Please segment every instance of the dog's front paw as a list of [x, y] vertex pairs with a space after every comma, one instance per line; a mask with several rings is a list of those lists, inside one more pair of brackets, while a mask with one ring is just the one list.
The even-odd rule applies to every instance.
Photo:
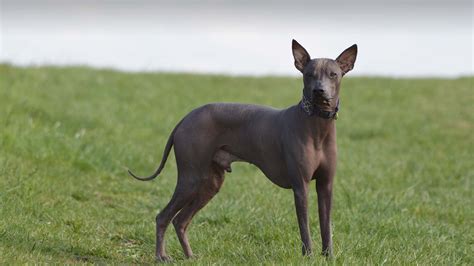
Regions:
[[322, 251], [321, 255], [325, 256], [327, 258], [332, 258], [333, 256], [332, 249], [330, 248], [327, 249]]

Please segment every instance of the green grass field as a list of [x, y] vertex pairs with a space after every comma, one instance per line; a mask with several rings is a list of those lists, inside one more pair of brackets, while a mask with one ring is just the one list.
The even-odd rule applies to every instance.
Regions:
[[[176, 181], [176, 167], [173, 154], [162, 174], [152, 182], [138, 182], [125, 173], [129, 167], [142, 176], [152, 173], [159, 163], [168, 135], [180, 118], [196, 107], [209, 102], [245, 102], [284, 108], [300, 100], [302, 84], [298, 78], [272, 77], [256, 78], [182, 74], [128, 73], [79, 67], [55, 68], [20, 68], [2, 64], [0, 68], [0, 264], [39, 263], [154, 263], [154, 223], [156, 212], [170, 200]], [[320, 241], [315, 188], [310, 193], [311, 231], [316, 255], [302, 258], [292, 192], [272, 185], [256, 167], [245, 163], [234, 163], [233, 173], [227, 175], [222, 191], [194, 218], [188, 234], [196, 257], [186, 261], [172, 226], [167, 230], [167, 252], [178, 263], [211, 264], [423, 264], [474, 264], [473, 158], [474, 150], [474, 104], [473, 78], [447, 79], [405, 79], [348, 77], [343, 82], [341, 94], [341, 113], [337, 122], [339, 155], [338, 168], [334, 189], [333, 223], [334, 259], [326, 260], [319, 255]]]

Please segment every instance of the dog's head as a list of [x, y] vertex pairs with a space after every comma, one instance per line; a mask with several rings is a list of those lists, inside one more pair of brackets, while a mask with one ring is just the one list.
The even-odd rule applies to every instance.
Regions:
[[333, 59], [321, 58], [312, 59], [306, 49], [295, 40], [292, 40], [292, 50], [295, 62], [294, 61], [295, 66], [303, 75], [304, 87], [303, 92], [306, 98], [314, 104], [318, 106], [322, 109], [328, 110], [335, 107], [338, 98], [341, 79], [348, 72], [353, 69], [357, 54], [357, 45], [355, 44], [345, 50], [334, 60]]

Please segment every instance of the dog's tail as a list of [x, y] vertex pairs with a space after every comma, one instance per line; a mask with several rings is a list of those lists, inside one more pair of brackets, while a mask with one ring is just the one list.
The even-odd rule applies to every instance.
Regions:
[[150, 176], [146, 177], [141, 177], [137, 176], [129, 170], [128, 171], [129, 174], [133, 177], [139, 180], [144, 181], [148, 181], [153, 179], [157, 177], [160, 173], [164, 167], [165, 165], [171, 149], [173, 145], [174, 141], [174, 135], [177, 129], [181, 123], [181, 121], [180, 121], [173, 130], [169, 137], [163, 153], [163, 156], [160, 165], [156, 171]]

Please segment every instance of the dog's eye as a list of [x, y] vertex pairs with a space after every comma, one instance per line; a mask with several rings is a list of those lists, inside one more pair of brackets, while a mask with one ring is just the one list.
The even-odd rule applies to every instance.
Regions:
[[330, 78], [336, 78], [337, 77], [337, 73], [333, 72], [330, 73]]

